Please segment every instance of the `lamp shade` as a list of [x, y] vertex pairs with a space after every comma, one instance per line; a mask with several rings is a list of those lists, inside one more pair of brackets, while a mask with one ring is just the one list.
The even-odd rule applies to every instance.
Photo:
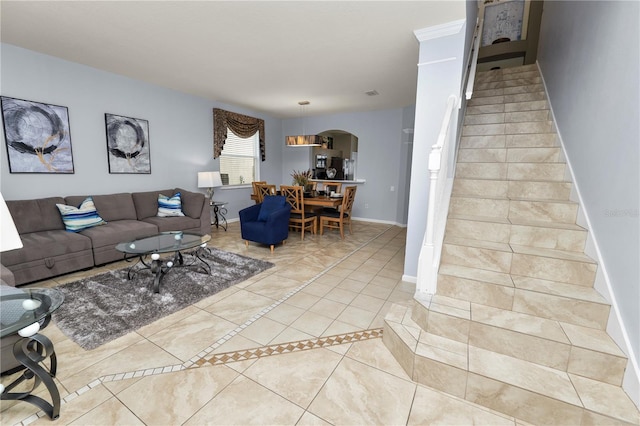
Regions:
[[11, 215], [1, 193], [0, 194], [0, 252], [21, 248], [23, 247], [21, 240]]
[[223, 186], [221, 175], [219, 171], [212, 171], [208, 172], [198, 172], [198, 188], [210, 188], [219, 187]]
[[298, 135], [296, 136], [286, 136], [286, 146], [302, 147], [317, 146], [322, 146], [322, 141], [320, 135]]

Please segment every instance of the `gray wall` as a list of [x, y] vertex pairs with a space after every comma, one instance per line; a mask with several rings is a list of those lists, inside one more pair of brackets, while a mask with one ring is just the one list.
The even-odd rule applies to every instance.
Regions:
[[[328, 130], [343, 130], [351, 133], [358, 137], [357, 179], [366, 179], [366, 183], [358, 185], [353, 212], [354, 217], [371, 219], [393, 223], [405, 224], [406, 220], [399, 206], [405, 202], [405, 193], [408, 189], [404, 183], [408, 171], [407, 156], [403, 154], [403, 141], [404, 109], [391, 109], [366, 112], [350, 113], [304, 118], [304, 131], [308, 134], [315, 134]], [[278, 182], [291, 183], [291, 170], [304, 170], [310, 167], [310, 147], [285, 147], [283, 141], [283, 163], [282, 174]], [[292, 135], [301, 134], [303, 127], [301, 118], [282, 120], [283, 135]], [[392, 185], [395, 191], [390, 191]]]
[[[281, 120], [240, 108], [185, 94], [6, 44], [1, 44], [1, 95], [5, 96], [65, 106], [69, 111], [73, 156], [75, 169], [75, 174], [9, 174], [5, 146], [0, 148], [1, 190], [5, 199], [22, 199], [58, 195], [114, 193], [180, 187], [197, 192], [197, 171], [219, 170], [219, 161], [213, 159], [212, 139], [213, 131], [212, 108], [217, 107], [265, 119], [267, 150], [267, 161], [262, 163], [262, 178], [279, 181], [282, 167], [281, 146]], [[149, 120], [150, 136], [151, 174], [109, 174], [107, 158], [104, 117], [106, 112]], [[253, 203], [249, 198], [250, 188], [227, 190], [215, 190], [214, 199], [229, 201], [230, 217], [236, 217], [239, 209]]]
[[596, 2], [555, 1], [544, 4], [538, 59], [548, 91], [551, 104], [584, 207], [592, 227], [591, 231], [598, 244], [611, 285], [618, 308], [637, 359], [640, 352], [640, 302], [639, 245], [640, 231], [638, 214], [640, 193], [639, 156], [640, 81], [638, 20], [640, 9], [639, 2], [619, 1]]
[[[280, 120], [252, 111], [189, 95], [2, 43], [0, 94], [6, 96], [65, 106], [69, 111], [75, 174], [9, 174], [5, 147], [0, 148], [0, 188], [5, 199], [23, 199], [57, 195], [103, 194], [180, 187], [195, 191], [205, 191], [197, 189], [197, 171], [219, 170], [219, 161], [212, 158], [212, 108], [217, 107], [266, 119], [267, 160], [261, 164], [261, 179], [279, 184], [291, 182], [290, 172], [294, 169], [309, 168], [309, 148], [289, 148], [284, 145], [284, 135], [300, 133], [301, 119]], [[412, 124], [404, 109], [388, 110], [305, 118], [306, 130], [316, 132], [332, 129], [343, 129], [359, 137], [358, 176], [367, 180], [366, 184], [358, 186], [354, 216], [393, 223], [406, 224], [406, 174], [408, 167], [402, 129]], [[105, 112], [149, 120], [150, 134], [151, 174], [109, 174], [108, 168], [104, 121]], [[238, 210], [254, 203], [250, 199], [251, 187], [216, 189], [213, 199], [228, 201], [228, 219], [236, 219]]]

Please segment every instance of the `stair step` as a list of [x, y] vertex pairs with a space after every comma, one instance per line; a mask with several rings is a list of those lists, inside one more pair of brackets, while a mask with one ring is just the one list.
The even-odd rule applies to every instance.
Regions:
[[464, 125], [494, 124], [501, 123], [537, 122], [549, 121], [550, 117], [549, 110], [544, 109], [534, 110], [510, 112], [486, 113], [465, 115]]
[[544, 86], [535, 80], [527, 79], [516, 79], [511, 81], [507, 84], [503, 83], [498, 85], [494, 84], [485, 85], [481, 84], [474, 87], [473, 98], [489, 97], [510, 94], [516, 94], [538, 92], [544, 91]]
[[441, 257], [441, 263], [456, 265], [487, 270], [496, 272], [509, 273], [511, 267], [513, 252], [508, 244], [483, 241], [447, 236], [444, 242]]
[[577, 216], [578, 204], [571, 201], [549, 200], [539, 200], [511, 199], [509, 203], [508, 212], [508, 218], [519, 220], [527, 220], [543, 222], [557, 222], [569, 224], [575, 223]]
[[449, 214], [460, 215], [475, 215], [489, 217], [507, 218], [509, 213], [510, 200], [506, 199], [476, 197], [452, 196], [450, 200], [449, 210]]
[[496, 162], [531, 163], [557, 163], [561, 161], [561, 149], [556, 147], [550, 148], [546, 147], [524, 148], [463, 148], [461, 147], [458, 152], [458, 162], [481, 162], [485, 163]]
[[456, 179], [460, 178], [477, 179], [504, 180], [507, 178], [507, 163], [457, 163], [455, 174]]
[[550, 181], [561, 182], [565, 181], [566, 165], [565, 163], [508, 163], [507, 173], [505, 178], [509, 180], [526, 181]]
[[467, 238], [502, 243], [509, 243], [511, 231], [511, 223], [505, 218], [463, 215], [455, 215], [450, 213], [447, 220], [445, 235], [449, 237]]
[[507, 198], [509, 183], [505, 180], [478, 179], [462, 178], [456, 177], [453, 183], [452, 196], [475, 196], [497, 198]]
[[[473, 106], [467, 106], [465, 112], [465, 116], [472, 116], [480, 114], [487, 114], [506, 113], [528, 111], [549, 110], [549, 103], [545, 100], [539, 100], [537, 101], [528, 101], [512, 103], [507, 103], [489, 104]], [[512, 88], [511, 91], [515, 91], [516, 88]]]
[[511, 181], [491, 179], [474, 179], [470, 178], [456, 177], [453, 184], [452, 193], [453, 196], [468, 196], [536, 200], [544, 199], [548, 200], [569, 201], [572, 184], [568, 182], [538, 181]]
[[505, 140], [505, 146], [509, 148], [526, 147], [554, 147], [558, 146], [557, 133], [539, 133], [537, 134], [528, 134], [510, 135], [506, 135]]
[[[473, 319], [469, 321], [473, 337], [466, 343], [427, 331], [432, 320], [440, 315], [439, 308], [434, 308], [448, 302], [446, 298], [415, 303], [413, 309], [394, 304], [385, 320], [384, 342], [411, 378], [415, 381], [508, 415], [536, 424], [580, 424], [585, 417], [607, 423], [624, 422], [637, 423], [639, 411], [619, 386], [587, 377], [576, 371], [585, 353], [593, 353], [601, 363], [612, 362], [617, 365], [614, 375], [621, 379], [624, 369], [619, 372], [624, 355], [604, 332], [542, 319], [474, 304], [470, 306]], [[540, 361], [560, 367], [556, 368], [518, 357], [522, 355], [531, 358], [540, 357]], [[426, 318], [428, 328], [420, 324], [421, 318]], [[555, 355], [545, 358], [550, 349]], [[512, 354], [497, 352], [494, 347]], [[414, 310], [422, 310], [422, 314], [415, 314]]]

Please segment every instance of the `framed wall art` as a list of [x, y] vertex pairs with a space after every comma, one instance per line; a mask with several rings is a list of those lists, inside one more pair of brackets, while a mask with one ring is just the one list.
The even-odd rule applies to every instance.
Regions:
[[105, 118], [106, 133], [108, 156], [109, 173], [151, 174], [150, 156], [149, 135], [149, 125], [147, 120], [128, 117], [106, 113]]
[[0, 97], [2, 110], [6, 147], [10, 173], [55, 173], [70, 174], [74, 173], [74, 168], [70, 133], [69, 116], [67, 107], [7, 97]]

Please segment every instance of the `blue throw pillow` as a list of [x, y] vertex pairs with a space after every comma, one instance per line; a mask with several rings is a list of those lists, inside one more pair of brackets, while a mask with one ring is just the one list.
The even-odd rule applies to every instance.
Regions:
[[92, 197], [87, 197], [80, 205], [79, 207], [70, 206], [62, 204], [56, 204], [61, 216], [67, 231], [74, 232], [78, 232], [96, 226], [106, 224], [106, 223], [98, 214], [94, 203]]
[[184, 216], [181, 207], [181, 194], [182, 193], [178, 192], [171, 197], [169, 197], [159, 193], [158, 198], [158, 208], [157, 217], [179, 217]]
[[258, 215], [258, 221], [266, 222], [270, 214], [284, 207], [286, 202], [285, 197], [281, 196], [265, 196], [263, 201], [261, 205], [260, 211]]

